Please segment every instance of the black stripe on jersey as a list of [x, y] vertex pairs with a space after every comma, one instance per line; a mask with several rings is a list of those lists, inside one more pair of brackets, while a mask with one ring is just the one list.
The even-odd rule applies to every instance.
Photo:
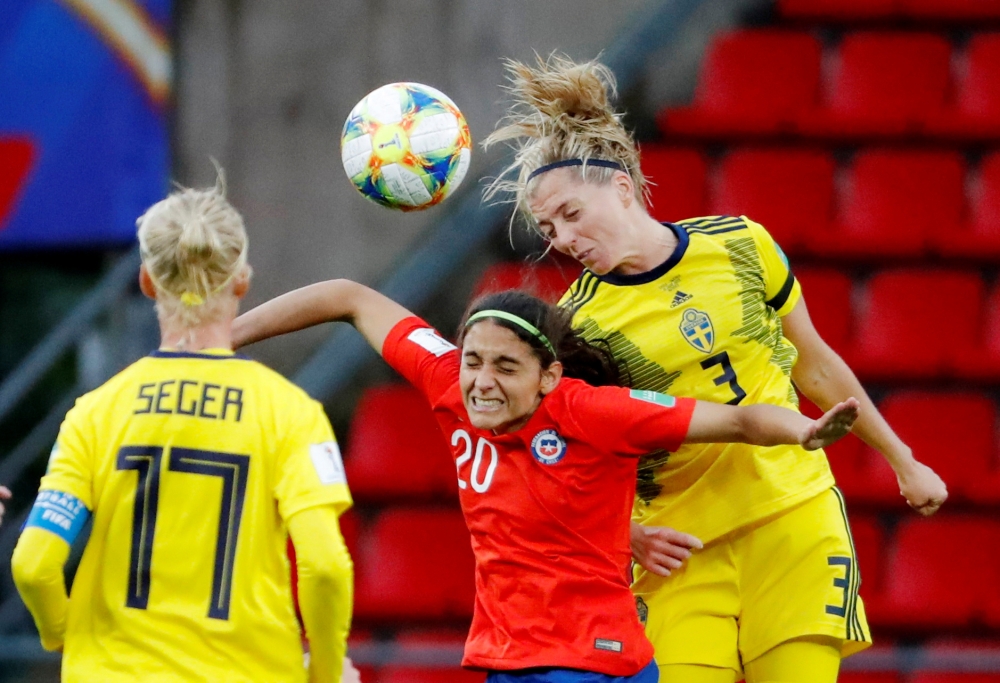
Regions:
[[582, 296], [576, 305], [577, 308], [581, 308], [595, 297], [597, 290], [601, 283], [600, 278], [594, 274], [588, 271], [590, 277], [582, 293]]
[[745, 224], [738, 224], [727, 228], [721, 228], [706, 230], [700, 230], [696, 229], [687, 231], [691, 234], [713, 235], [748, 229]]
[[764, 303], [776, 311], [781, 309], [787, 301], [795, 282], [795, 276], [790, 270], [786, 280], [777, 294], [771, 299]]
[[695, 217], [681, 220], [677, 222], [678, 225], [682, 225], [686, 227], [705, 227], [722, 222], [733, 220], [736, 217], [725, 215], [715, 215], [711, 216]]
[[851, 553], [854, 563], [854, 571], [851, 580], [851, 584], [848, 588], [849, 592], [848, 608], [846, 617], [847, 623], [847, 639], [866, 642], [864, 631], [857, 613], [857, 603], [861, 581], [860, 569], [858, 565], [857, 555], [852, 533], [847, 515], [845, 498], [837, 486], [833, 486], [832, 490], [837, 497], [851, 549]]
[[714, 232], [714, 230], [735, 227], [745, 227], [745, 223], [743, 219], [739, 217], [729, 216], [721, 216], [717, 217], [689, 219], [680, 223], [689, 232]]
[[161, 358], [183, 358], [194, 359], [217, 360], [252, 360], [251, 358], [239, 353], [235, 353], [231, 355], [225, 355], [205, 354], [193, 352], [170, 351], [164, 350], [156, 350], [149, 354], [150, 357]]
[[588, 270], [584, 270], [576, 281], [571, 287], [571, 293], [569, 298], [562, 306], [574, 313], [587, 302], [592, 299], [600, 281], [595, 274]]

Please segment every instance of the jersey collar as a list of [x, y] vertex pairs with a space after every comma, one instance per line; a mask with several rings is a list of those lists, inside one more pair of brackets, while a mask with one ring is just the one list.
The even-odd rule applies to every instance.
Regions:
[[640, 285], [655, 281], [664, 275], [676, 265], [683, 258], [689, 243], [689, 236], [686, 230], [672, 223], [664, 222], [663, 225], [674, 233], [678, 241], [676, 247], [667, 260], [651, 270], [631, 275], [623, 275], [610, 273], [603, 275], [594, 275], [600, 280], [612, 285], [623, 286]]

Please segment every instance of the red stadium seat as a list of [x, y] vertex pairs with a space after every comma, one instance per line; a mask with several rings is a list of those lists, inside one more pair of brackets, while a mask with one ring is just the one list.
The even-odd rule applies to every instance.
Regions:
[[918, 19], [941, 20], [959, 20], [966, 21], [979, 19], [981, 20], [1000, 19], [1000, 4], [993, 0], [898, 0], [904, 15]]
[[867, 516], [849, 514], [850, 523], [858, 565], [862, 576], [861, 595], [867, 601], [878, 594], [881, 589], [884, 569], [881, 555], [885, 539], [885, 535], [882, 528], [877, 519]]
[[833, 203], [833, 180], [835, 164], [831, 155], [825, 151], [804, 149], [785, 150], [744, 148], [731, 151], [720, 164], [713, 185], [708, 214], [714, 215], [746, 215], [763, 224], [787, 253], [796, 253], [810, 231], [824, 230], [831, 216]]
[[869, 149], [855, 155], [844, 183], [839, 187], [838, 214], [828, 230], [809, 233], [809, 246], [817, 255], [851, 257], [919, 256], [927, 251], [932, 234], [957, 232], [961, 223], [964, 201], [965, 163], [958, 151], [894, 151], [882, 149]]
[[[973, 36], [961, 56], [956, 74], [956, 82], [953, 87], [954, 99], [940, 112], [932, 116], [928, 124], [929, 131], [939, 136], [963, 139], [994, 139], [1000, 136], [1000, 94], [995, 86], [1000, 78], [1000, 33], [987, 33]], [[990, 2], [1000, 8], [1000, 3]]]
[[913, 32], [884, 32], [862, 31], [846, 35], [838, 50], [832, 79], [826, 87], [824, 101], [818, 109], [803, 116], [799, 122], [799, 130], [806, 135], [837, 138], [849, 138], [920, 133], [932, 112], [940, 110], [944, 105], [950, 74], [950, 44], [943, 36]]
[[879, 272], [867, 283], [866, 296], [856, 319], [852, 359], [855, 369], [864, 376], [881, 378], [938, 377], [952, 373], [953, 358], [974, 353], [985, 287], [978, 273], [938, 269], [898, 269]]
[[[879, 404], [880, 411], [902, 440], [912, 448], [917, 459], [934, 469], [948, 485], [950, 498], [958, 501], [988, 498], [991, 493], [1000, 494], [1000, 475], [995, 466], [996, 405], [989, 395], [972, 392], [899, 391], [890, 395]], [[879, 454], [865, 445], [862, 456], [867, 465], [864, 474], [864, 490], [855, 496], [870, 502], [893, 504], [901, 500], [895, 474]]]
[[561, 262], [557, 263], [546, 263], [532, 264], [508, 262], [496, 263], [488, 267], [474, 287], [473, 300], [483, 295], [513, 289], [519, 289], [527, 291], [550, 303], [556, 303], [580, 274], [583, 267], [574, 262]]
[[803, 299], [806, 303], [813, 325], [824, 340], [843, 357], [848, 354], [853, 316], [851, 307], [853, 283], [846, 273], [829, 268], [796, 268], [794, 272], [802, 287]]
[[667, 135], [683, 134], [707, 137], [736, 134], [771, 134], [787, 131], [802, 111], [814, 106], [817, 96], [820, 70], [821, 50], [818, 40], [806, 33], [769, 30], [743, 30], [724, 34], [713, 41], [702, 64], [693, 106], [663, 111], [658, 118], [659, 127]]
[[1000, 522], [988, 517], [962, 516], [937, 516], [930, 519], [907, 518], [898, 526], [894, 546], [887, 558], [887, 580], [875, 623], [894, 626], [900, 629], [919, 630], [966, 627], [988, 619], [989, 600], [1000, 574], [1000, 561], [996, 552], [1000, 539]]
[[651, 203], [650, 214], [660, 221], [676, 221], [705, 214], [706, 175], [708, 163], [702, 151], [692, 148], [671, 147], [654, 143], [648, 143], [641, 146], [641, 163], [643, 173], [650, 182]]
[[1000, 683], [1000, 673], [951, 673], [926, 672], [919, 673], [909, 679], [909, 683]]
[[959, 375], [970, 380], [985, 381], [994, 381], [1000, 377], [1000, 284], [993, 288], [986, 302], [985, 309], [980, 328], [979, 340], [972, 353], [956, 355], [952, 359]]
[[392, 508], [382, 513], [371, 527], [360, 547], [360, 570], [356, 576], [356, 593], [355, 615], [362, 620], [464, 621], [471, 618], [475, 598], [474, 563], [469, 534], [460, 512], [456, 510]]
[[404, 667], [386, 667], [381, 670], [381, 674], [378, 680], [379, 683], [483, 683], [486, 679], [485, 672], [470, 671], [457, 668], [443, 669]]
[[898, 0], [778, 0], [778, 11], [782, 17], [791, 19], [852, 20], [887, 18], [894, 16], [898, 10]]
[[402, 498], [413, 499], [451, 498], [457, 497], [457, 477], [454, 463], [445, 440], [425, 400], [417, 390], [407, 385], [396, 384], [375, 387], [367, 390], [357, 405], [349, 432], [345, 462], [345, 470], [353, 495], [360, 500], [388, 501]]
[[983, 159], [972, 183], [969, 216], [958, 231], [937, 231], [931, 234], [937, 252], [946, 256], [954, 256], [979, 259], [995, 262], [1000, 256], [1000, 153], [993, 153]]

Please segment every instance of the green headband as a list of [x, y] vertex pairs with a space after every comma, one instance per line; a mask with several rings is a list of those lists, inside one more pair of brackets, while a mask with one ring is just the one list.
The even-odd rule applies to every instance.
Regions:
[[555, 349], [547, 337], [536, 327], [524, 319], [516, 315], [503, 311], [490, 309], [478, 312], [471, 316], [466, 322], [466, 328], [474, 322], [488, 317], [497, 318], [511, 322], [517, 325], [539, 340], [552, 354], [553, 356], [557, 356]]

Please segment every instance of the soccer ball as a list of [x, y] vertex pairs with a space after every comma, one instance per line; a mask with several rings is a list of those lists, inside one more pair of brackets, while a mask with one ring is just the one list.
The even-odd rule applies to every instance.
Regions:
[[342, 162], [349, 179], [364, 196], [386, 207], [407, 211], [423, 209], [439, 203], [458, 187], [467, 173], [471, 157], [471, 136], [464, 116], [449, 98], [434, 88], [415, 83], [393, 83], [374, 90], [355, 106], [344, 125], [341, 141]]

